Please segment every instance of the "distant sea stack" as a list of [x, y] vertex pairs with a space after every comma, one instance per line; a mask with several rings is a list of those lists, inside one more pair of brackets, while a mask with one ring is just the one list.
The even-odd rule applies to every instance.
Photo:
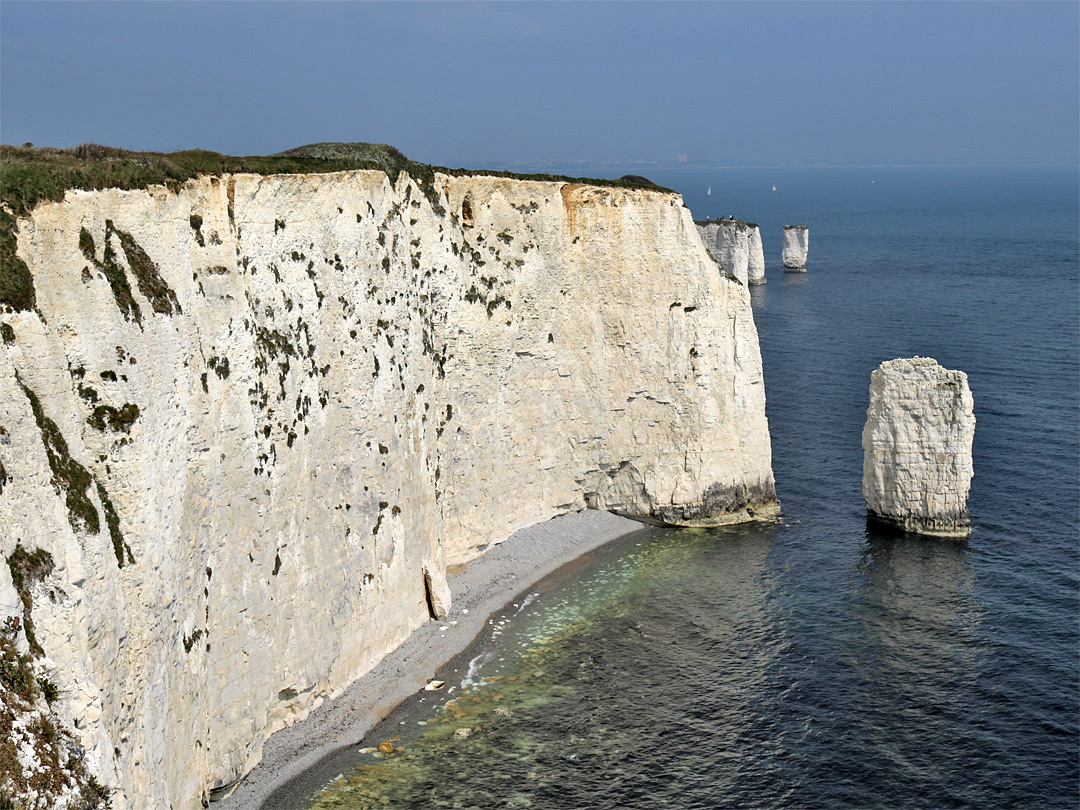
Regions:
[[760, 284], [765, 282], [764, 269], [764, 260], [758, 224], [732, 219], [721, 220], [707, 220], [695, 222], [707, 251], [722, 269], [724, 273], [729, 274], [744, 284]]
[[971, 530], [967, 502], [973, 470], [972, 447], [975, 424], [972, 395], [965, 372], [945, 369], [932, 358], [916, 357], [885, 361], [871, 375], [870, 400], [862, 440], [864, 452], [863, 491], [869, 517], [907, 531], [942, 537], [966, 537]]
[[782, 261], [786, 271], [791, 272], [805, 272], [808, 249], [808, 227], [804, 225], [785, 225], [784, 230], [784, 237], [782, 255]]

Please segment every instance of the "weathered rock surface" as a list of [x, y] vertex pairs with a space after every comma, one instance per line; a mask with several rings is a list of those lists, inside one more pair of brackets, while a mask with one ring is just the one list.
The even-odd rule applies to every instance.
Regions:
[[786, 225], [784, 229], [784, 236], [782, 252], [782, 261], [786, 271], [805, 272], [808, 250], [808, 227], [804, 225]]
[[964, 537], [971, 531], [967, 503], [973, 471], [972, 446], [975, 424], [972, 396], [965, 372], [945, 369], [931, 358], [918, 357], [885, 361], [871, 375], [870, 400], [862, 441], [864, 451], [863, 492], [870, 516], [907, 531], [947, 537]]
[[[709, 526], [777, 511], [758, 344], [747, 289], [718, 275], [679, 196], [657, 191], [439, 174], [424, 188], [403, 173], [393, 184], [380, 171], [320, 175], [231, 175], [136, 191], [71, 192], [19, 221], [18, 253], [33, 273], [38, 311], [5, 313], [0, 359], [1, 554], [11, 556], [16, 544], [50, 552], [56, 566], [34, 589], [33, 621], [62, 697], [57, 710], [80, 737], [89, 769], [113, 789], [113, 808], [197, 808], [211, 789], [230, 784], [259, 761], [264, 740], [363, 674], [429, 616], [429, 592], [440, 591], [440, 567], [468, 560], [520, 527], [588, 506], [649, 520]], [[6, 612], [12, 599], [6, 580], [0, 586]]]
[[422, 568], [429, 607], [433, 618], [440, 620], [445, 619], [449, 613], [452, 603], [451, 592], [447, 581], [445, 567], [431, 561], [424, 561]]
[[756, 284], [765, 283], [764, 260], [759, 228], [756, 224], [735, 220], [705, 220], [696, 222], [700, 235], [708, 253], [720, 267], [723, 273], [732, 275], [744, 284]]

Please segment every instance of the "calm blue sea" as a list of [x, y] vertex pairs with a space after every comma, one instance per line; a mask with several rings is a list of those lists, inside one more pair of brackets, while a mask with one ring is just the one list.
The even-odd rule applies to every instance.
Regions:
[[[513, 604], [462, 659], [445, 670], [455, 691], [404, 705], [371, 739], [400, 735], [394, 755], [352, 753], [322, 773], [336, 778], [302, 806], [360, 808], [1077, 808], [1080, 804], [1080, 286], [1078, 175], [1076, 169], [894, 169], [656, 171], [649, 179], [682, 192], [695, 217], [732, 215], [761, 224], [769, 283], [750, 292], [761, 341], [777, 491], [783, 503], [782, 523], [711, 531], [650, 530], [620, 543]], [[925, 355], [968, 373], [976, 411], [971, 539], [964, 545], [881, 535], [867, 527], [861, 492], [861, 437], [871, 371], [885, 358]], [[807, 274], [784, 274], [779, 263], [783, 224], [806, 223], [811, 231]]]

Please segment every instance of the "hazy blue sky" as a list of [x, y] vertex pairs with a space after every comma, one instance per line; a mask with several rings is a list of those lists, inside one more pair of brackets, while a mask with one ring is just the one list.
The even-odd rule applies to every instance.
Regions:
[[324, 140], [388, 142], [421, 161], [468, 166], [535, 160], [667, 160], [682, 152], [692, 158], [773, 164], [789, 161], [952, 160], [1077, 163], [1080, 144], [1080, 3], [911, 3], [324, 3], [4, 2], [0, 3], [0, 141], [65, 147], [88, 141], [139, 149], [166, 150], [199, 147], [235, 154], [261, 154]]

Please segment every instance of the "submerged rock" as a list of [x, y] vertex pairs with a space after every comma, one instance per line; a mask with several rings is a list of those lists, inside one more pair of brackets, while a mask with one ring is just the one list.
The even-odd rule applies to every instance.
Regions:
[[973, 471], [972, 446], [975, 423], [972, 395], [965, 372], [945, 369], [932, 358], [917, 357], [884, 361], [871, 376], [870, 399], [862, 440], [864, 452], [863, 492], [870, 517], [907, 531], [936, 536], [965, 537], [971, 531], [967, 503]]
[[782, 254], [782, 261], [786, 271], [791, 272], [805, 272], [808, 250], [808, 227], [804, 225], [785, 225], [784, 230], [784, 236]]

